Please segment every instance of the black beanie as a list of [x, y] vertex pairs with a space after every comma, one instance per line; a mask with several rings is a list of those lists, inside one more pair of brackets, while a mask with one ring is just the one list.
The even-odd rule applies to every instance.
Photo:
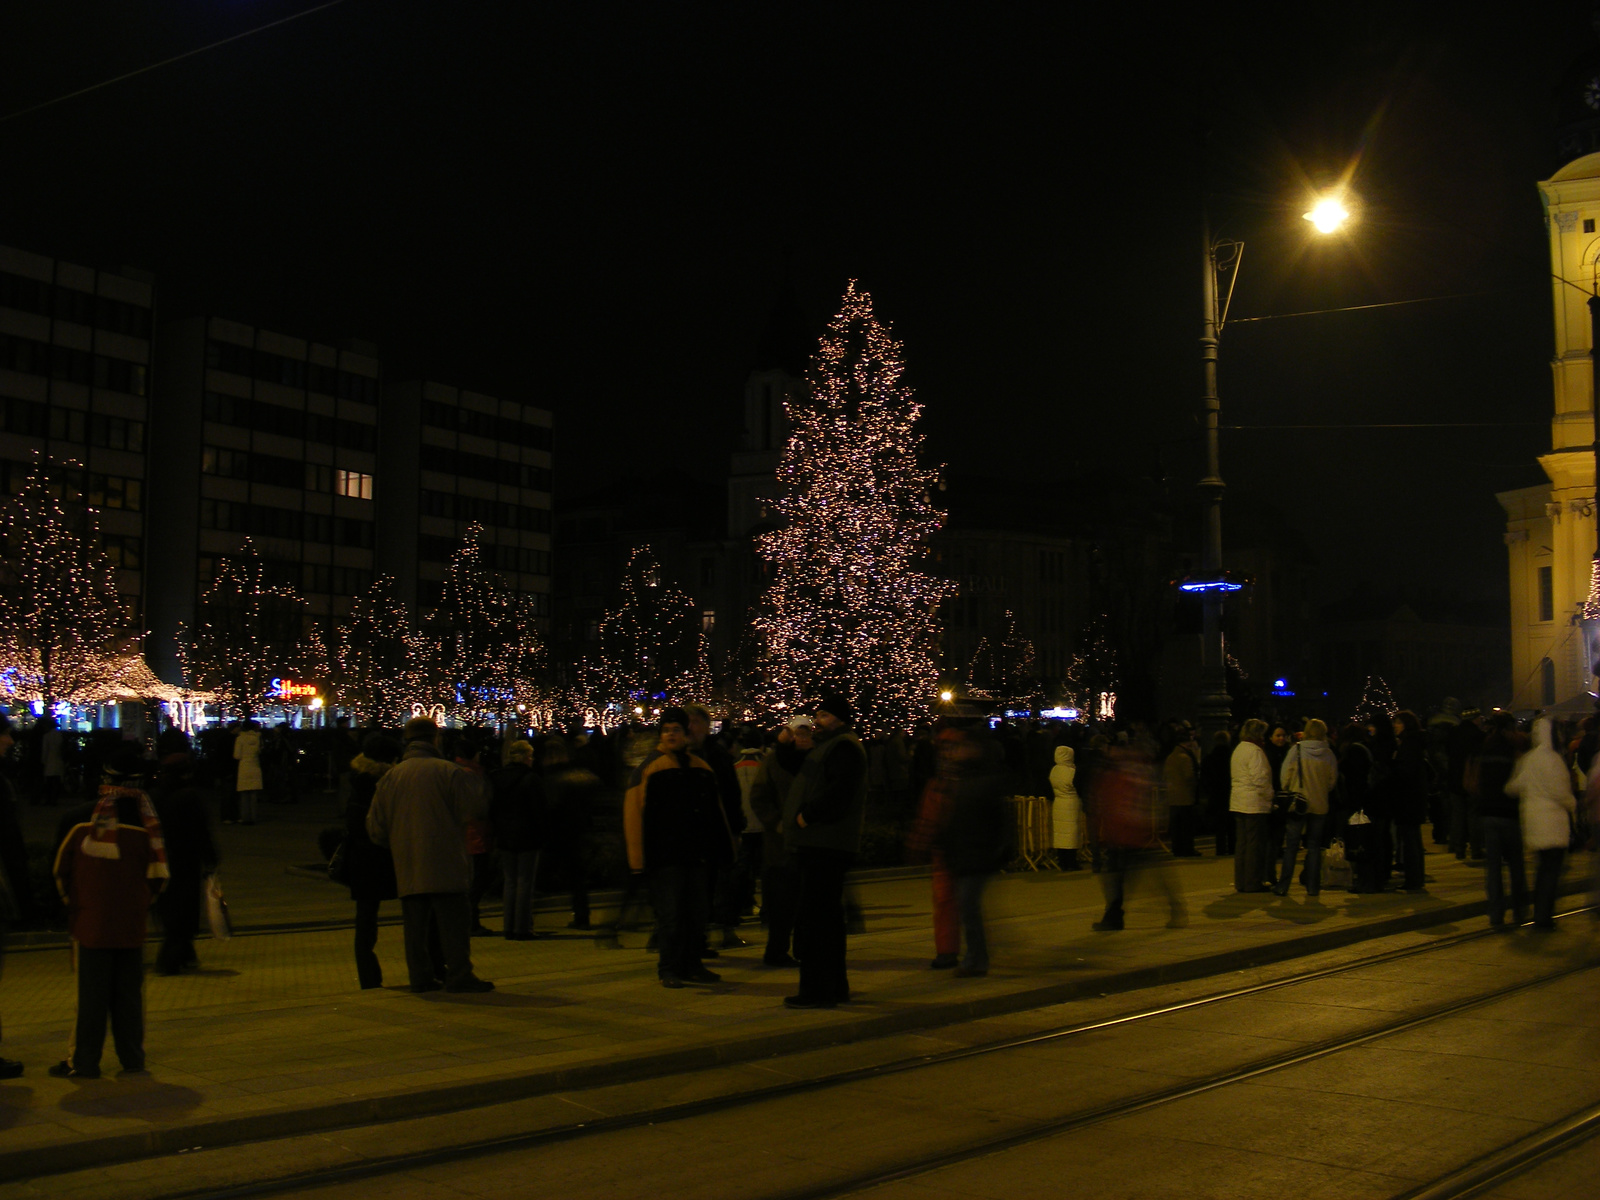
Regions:
[[846, 726], [852, 725], [855, 714], [848, 700], [840, 693], [831, 690], [823, 692], [816, 707], [817, 711], [825, 711], [831, 714]]
[[675, 706], [663, 710], [659, 717], [658, 727], [671, 723], [675, 723], [681, 726], [687, 734], [688, 728], [688, 716], [683, 708]]

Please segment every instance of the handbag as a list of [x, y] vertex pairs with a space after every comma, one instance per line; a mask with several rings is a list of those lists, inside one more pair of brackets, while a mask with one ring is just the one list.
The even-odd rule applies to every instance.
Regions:
[[[1286, 815], [1303, 816], [1309, 812], [1309, 800], [1302, 793], [1281, 787], [1274, 795], [1273, 800], [1274, 809]], [[1296, 764], [1301, 764], [1300, 747], [1297, 743], [1291, 752], [1295, 757]], [[1284, 765], [1286, 770], [1288, 764], [1287, 758]]]
[[1323, 854], [1321, 866], [1322, 883], [1326, 886], [1336, 888], [1349, 888], [1353, 879], [1353, 868], [1346, 855], [1344, 843], [1341, 839], [1334, 839]]
[[202, 886], [202, 892], [208, 924], [213, 938], [217, 940], [227, 940], [232, 937], [231, 919], [218, 877], [213, 873], [205, 877]]
[[328, 876], [331, 882], [347, 886], [350, 882], [350, 868], [346, 851], [347, 841], [341, 841], [330, 858], [328, 865]]

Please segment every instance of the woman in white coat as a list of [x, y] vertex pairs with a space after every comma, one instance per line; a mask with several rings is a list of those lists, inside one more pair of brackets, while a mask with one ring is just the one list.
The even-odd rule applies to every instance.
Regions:
[[248, 719], [234, 739], [233, 756], [238, 763], [236, 786], [239, 823], [252, 826], [257, 821], [257, 807], [263, 788], [260, 754], [261, 736], [258, 724]]
[[1266, 722], [1250, 718], [1242, 727], [1239, 741], [1230, 758], [1231, 791], [1229, 807], [1235, 821], [1236, 835], [1234, 860], [1235, 888], [1238, 893], [1262, 892], [1268, 886], [1265, 881], [1271, 868], [1269, 860], [1268, 827], [1275, 787], [1272, 768], [1262, 745], [1267, 731]]
[[1054, 765], [1048, 777], [1054, 794], [1052, 808], [1052, 842], [1057, 863], [1064, 870], [1079, 870], [1077, 853], [1082, 834], [1082, 810], [1080, 798], [1075, 787], [1076, 767], [1074, 749], [1063, 744], [1054, 750]]
[[1551, 720], [1542, 717], [1533, 724], [1530, 749], [1517, 762], [1504, 791], [1519, 798], [1524, 847], [1537, 853], [1537, 873], [1534, 888], [1534, 927], [1553, 930], [1553, 914], [1561, 872], [1571, 833], [1571, 818], [1576, 806], [1569, 768], [1553, 745]]

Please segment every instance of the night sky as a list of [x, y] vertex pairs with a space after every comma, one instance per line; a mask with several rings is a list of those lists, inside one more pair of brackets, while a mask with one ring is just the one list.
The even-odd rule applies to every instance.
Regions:
[[[783, 290], [818, 333], [849, 277], [858, 278], [905, 342], [934, 457], [961, 473], [1052, 480], [1088, 463], [1185, 496], [1196, 466], [1200, 163], [1216, 233], [1247, 241], [1234, 318], [1450, 295], [1433, 304], [1232, 325], [1222, 339], [1224, 424], [1353, 426], [1337, 430], [1230, 430], [1222, 446], [1231, 517], [1278, 509], [1319, 555], [1330, 600], [1359, 585], [1405, 589], [1448, 605], [1505, 607], [1503, 525], [1492, 492], [1540, 480], [1533, 456], [1548, 448], [1551, 323], [1546, 250], [1535, 183], [1555, 170], [1552, 91], [1571, 60], [1594, 45], [1586, 4], [1523, 5], [1477, 25], [1441, 6], [1358, 3], [1267, 21], [1260, 6], [1120, 6], [1098, 17], [1061, 5], [345, 2], [83, 97], [0, 122], [0, 241], [107, 268], [130, 263], [157, 273], [162, 318], [204, 310], [326, 340], [376, 340], [391, 376], [413, 372], [550, 407], [558, 422], [557, 499], [665, 468], [716, 478], [739, 434], [741, 385]], [[306, 9], [313, 3], [18, 3], [0, 9], [2, 115]], [[1340, 242], [1312, 244], [1301, 216], [1311, 185], [1349, 173], [1362, 218]], [[1374, 423], [1501, 422], [1467, 429], [1376, 429]]]

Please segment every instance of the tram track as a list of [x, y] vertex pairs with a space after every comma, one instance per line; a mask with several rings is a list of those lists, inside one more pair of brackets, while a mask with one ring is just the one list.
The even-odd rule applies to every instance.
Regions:
[[[1276, 991], [1439, 951], [1495, 935], [1487, 929], [1441, 938], [1426, 945], [1402, 948], [1195, 998], [984, 1043], [711, 1096], [682, 1103], [649, 1108], [417, 1151], [369, 1157], [356, 1162], [234, 1185], [163, 1193], [162, 1200], [233, 1200], [346, 1184], [403, 1172], [566, 1143], [711, 1115], [730, 1109], [833, 1089], [987, 1056], [1021, 1050]], [[1435, 1006], [1383, 1025], [1235, 1067], [1198, 1080], [1039, 1123], [998, 1137], [839, 1184], [781, 1193], [783, 1200], [813, 1200], [852, 1195], [950, 1166], [1250, 1080], [1395, 1035], [1600, 966], [1596, 961]], [[1581, 907], [1559, 915], [1569, 917], [1589, 910]]]

